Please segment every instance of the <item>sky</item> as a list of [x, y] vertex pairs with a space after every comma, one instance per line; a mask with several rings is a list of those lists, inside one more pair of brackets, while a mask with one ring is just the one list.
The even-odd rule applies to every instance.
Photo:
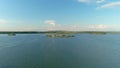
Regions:
[[77, 31], [120, 31], [120, 0], [0, 0], [0, 31], [41, 31], [56, 30], [60, 30]]

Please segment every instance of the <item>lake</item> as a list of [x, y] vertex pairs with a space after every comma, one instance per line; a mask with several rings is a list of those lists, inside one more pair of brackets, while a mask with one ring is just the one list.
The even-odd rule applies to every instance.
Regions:
[[54, 37], [54, 35], [51, 37], [49, 37], [44, 34], [18, 34], [15, 36], [9, 36], [6, 34], [0, 34], [0, 68], [120, 68], [120, 35], [118, 34], [107, 34], [103, 35], [89, 34], [83, 33], [85, 34], [75, 34], [74, 36], [70, 37]]

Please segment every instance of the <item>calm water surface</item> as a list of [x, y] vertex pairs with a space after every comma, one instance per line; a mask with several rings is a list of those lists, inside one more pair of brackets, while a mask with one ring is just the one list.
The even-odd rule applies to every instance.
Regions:
[[15, 36], [10, 36], [3, 34], [1, 34], [0, 37], [0, 68], [120, 68], [120, 35], [118, 34], [111, 34], [101, 35], [83, 34], [76, 34], [75, 37], [69, 38], [51, 38], [47, 37], [43, 34], [18, 34]]

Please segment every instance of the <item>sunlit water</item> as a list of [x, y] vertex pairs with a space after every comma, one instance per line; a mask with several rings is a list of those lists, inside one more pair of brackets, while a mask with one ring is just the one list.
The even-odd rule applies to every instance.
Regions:
[[75, 37], [67, 38], [51, 38], [47, 37], [43, 34], [18, 34], [15, 36], [10, 36], [3, 34], [1, 34], [0, 37], [0, 68], [120, 68], [120, 35], [118, 34], [111, 34], [101, 35], [83, 34], [76, 34]]

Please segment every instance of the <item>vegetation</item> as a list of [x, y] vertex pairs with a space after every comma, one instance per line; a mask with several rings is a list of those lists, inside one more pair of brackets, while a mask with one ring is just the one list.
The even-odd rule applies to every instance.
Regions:
[[9, 33], [8, 36], [16, 36], [16, 34], [14, 33]]
[[76, 36], [69, 34], [57, 34], [53, 33], [52, 35], [52, 33], [50, 34], [45, 35], [50, 38], [71, 38]]

